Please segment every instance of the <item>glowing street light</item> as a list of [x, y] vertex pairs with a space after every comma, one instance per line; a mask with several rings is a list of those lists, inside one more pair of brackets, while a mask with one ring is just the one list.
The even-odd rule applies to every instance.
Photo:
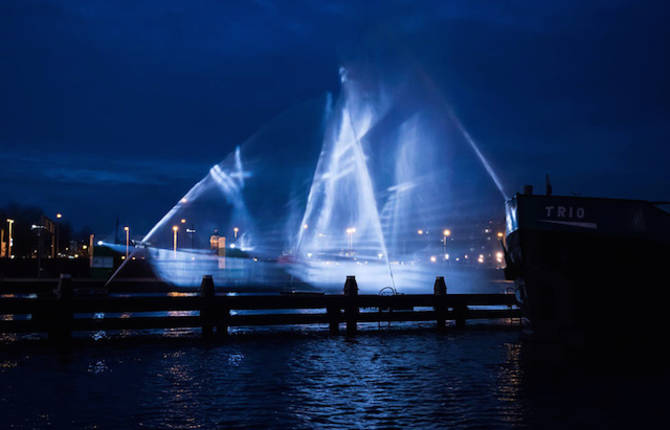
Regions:
[[233, 229], [234, 233], [234, 238], [237, 239], [237, 236], [239, 229], [238, 227], [234, 227]]
[[15, 220], [11, 219], [7, 218], [6, 220], [8, 223], [8, 258], [12, 259], [12, 248], [13, 244], [12, 229], [14, 221]]
[[431, 263], [435, 263], [437, 260], [436, 256], [431, 256], [430, 259]]
[[449, 229], [444, 229], [443, 232], [443, 250], [446, 254], [447, 239], [451, 234], [451, 230]]
[[417, 230], [417, 234], [419, 235], [423, 235], [424, 231], [422, 229], [418, 229], [420, 230]]
[[128, 258], [129, 250], [129, 227], [125, 225], [124, 229], [126, 236], [126, 248], [125, 257]]
[[31, 230], [37, 230], [38, 242], [38, 248], [37, 261], [38, 265], [37, 278], [40, 278], [42, 269], [41, 268], [42, 244], [41, 237], [41, 231], [47, 229], [45, 226], [32, 224], [34, 225], [31, 226]]
[[194, 233], [196, 233], [196, 229], [192, 228], [186, 228], [186, 232], [190, 234], [191, 238], [191, 249], [194, 249]]
[[497, 234], [497, 238], [500, 239], [502, 239], [504, 235], [503, 232], [498, 232]]
[[186, 223], [186, 219], [183, 218], [180, 220], [181, 224], [185, 224]]
[[179, 229], [180, 228], [176, 225], [172, 227], [173, 233], [173, 248], [175, 256], [176, 256], [177, 248], [177, 233]]
[[307, 230], [308, 228], [308, 224], [304, 223], [306, 224], [302, 224], [304, 225], [302, 226], [304, 230]]
[[[55, 255], [53, 256], [58, 257], [59, 251], [59, 239], [60, 241], [59, 232], [59, 228], [60, 224], [58, 221], [55, 225], [56, 230], [55, 241], [55, 245], [53, 250]], [[56, 217], [59, 221], [62, 217], [62, 213], [58, 213], [57, 212]]]

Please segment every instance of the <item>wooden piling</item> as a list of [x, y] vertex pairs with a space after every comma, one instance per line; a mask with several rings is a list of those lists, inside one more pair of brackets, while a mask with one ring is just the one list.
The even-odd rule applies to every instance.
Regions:
[[468, 308], [466, 304], [458, 302], [454, 307], [455, 320], [455, 324], [457, 328], [465, 328], [466, 317], [468, 312]]
[[[228, 330], [230, 318], [230, 308], [226, 305], [222, 305], [224, 306], [219, 306], [219, 312], [216, 317], [217, 318], [216, 329], [216, 335], [219, 336], [224, 337], [228, 335]], [[225, 296], [221, 298], [225, 300]]]
[[216, 336], [228, 336], [228, 326], [230, 319], [230, 309], [226, 306], [221, 309], [221, 313], [218, 317], [218, 321], [216, 325]]
[[347, 334], [352, 335], [356, 333], [357, 329], [357, 319], [359, 311], [357, 300], [358, 292], [358, 288], [355, 276], [351, 275], [346, 277], [346, 279], [343, 291], [344, 295], [348, 298], [345, 310], [346, 330]]
[[48, 334], [49, 339], [56, 341], [63, 341], [67, 340], [71, 337], [72, 329], [73, 311], [72, 307], [73, 291], [72, 279], [70, 274], [60, 274], [59, 281], [56, 288], [53, 291], [55, 298], [52, 309], [48, 316], [50, 320]]
[[447, 308], [443, 300], [447, 294], [447, 289], [444, 277], [442, 276], [437, 276], [434, 285], [434, 291], [435, 301], [434, 310], [436, 314], [437, 329], [442, 330], [446, 329], [446, 318]]
[[200, 314], [202, 333], [203, 337], [211, 337], [213, 333], [213, 321], [214, 317], [213, 300], [215, 296], [215, 290], [212, 275], [204, 275], [202, 279], [200, 290], [201, 303]]
[[327, 309], [327, 313], [329, 325], [329, 330], [331, 334], [338, 334], [339, 330], [339, 323], [340, 313], [341, 313], [339, 308], [335, 306], [329, 306], [325, 309]]

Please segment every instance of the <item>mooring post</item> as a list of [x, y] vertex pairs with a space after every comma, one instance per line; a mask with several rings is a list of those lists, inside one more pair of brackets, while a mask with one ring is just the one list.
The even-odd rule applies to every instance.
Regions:
[[48, 337], [54, 340], [65, 340], [71, 337], [73, 313], [72, 305], [73, 293], [72, 279], [70, 274], [60, 274], [58, 283], [56, 287], [53, 291], [56, 300], [54, 304], [54, 308], [51, 314], [53, 319], [50, 323], [50, 327]]
[[442, 276], [437, 276], [435, 280], [434, 287], [435, 304], [434, 309], [436, 313], [437, 326], [438, 330], [444, 330], [446, 327], [446, 306], [444, 300], [447, 294], [447, 289], [444, 277]]
[[464, 328], [465, 326], [466, 320], [467, 306], [463, 303], [459, 303], [454, 306], [455, 318], [455, 324], [457, 328]]
[[229, 321], [230, 309], [226, 306], [221, 309], [221, 314], [218, 319], [216, 327], [216, 336], [228, 336], [228, 331]]
[[355, 334], [357, 330], [357, 318], [359, 311], [358, 305], [356, 299], [358, 295], [358, 288], [355, 276], [351, 275], [346, 277], [343, 293], [347, 298], [347, 304], [345, 308], [346, 330], [348, 334]]
[[201, 282], [200, 293], [201, 301], [200, 314], [202, 333], [203, 337], [210, 337], [213, 332], [213, 301], [215, 294], [215, 290], [212, 275], [204, 275]]
[[329, 324], [329, 330], [331, 334], [337, 334], [339, 331], [339, 324], [340, 308], [334, 305], [330, 305], [326, 307]]

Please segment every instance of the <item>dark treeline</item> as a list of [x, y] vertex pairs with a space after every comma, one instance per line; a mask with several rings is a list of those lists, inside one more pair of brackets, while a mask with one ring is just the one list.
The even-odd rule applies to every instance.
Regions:
[[[8, 242], [8, 233], [9, 227], [7, 219], [13, 219], [12, 233], [13, 243], [12, 254], [19, 258], [32, 256], [38, 248], [38, 230], [32, 228], [33, 225], [38, 226], [42, 224], [45, 216], [58, 225], [58, 249], [62, 251], [68, 248], [71, 240], [82, 241], [87, 241], [91, 230], [88, 226], [75, 231], [67, 219], [57, 219], [55, 215], [47, 215], [41, 208], [34, 206], [25, 206], [15, 203], [11, 203], [0, 208], [1, 229], [4, 230], [4, 241]], [[52, 234], [42, 229], [41, 235], [43, 242], [43, 254], [47, 254], [47, 249], [52, 239]]]

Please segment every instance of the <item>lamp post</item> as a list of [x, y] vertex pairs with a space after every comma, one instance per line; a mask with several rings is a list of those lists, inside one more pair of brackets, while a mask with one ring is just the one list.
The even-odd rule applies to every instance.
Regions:
[[41, 231], [42, 229], [46, 229], [46, 227], [41, 225], [34, 225], [34, 223], [31, 227], [31, 230], [37, 230], [38, 241], [38, 245], [37, 266], [38, 264], [37, 271], [37, 278], [41, 278], [41, 260], [42, 248]]
[[125, 225], [124, 229], [126, 237], [126, 249], [125, 256], [127, 260], [129, 253], [129, 227]]
[[11, 219], [7, 218], [8, 226], [8, 258], [11, 259], [12, 255], [12, 248], [13, 244], [12, 229], [14, 221], [15, 220]]
[[62, 217], [62, 213], [57, 213], [56, 216], [57, 220], [56, 225], [56, 234], [54, 250], [55, 257], [57, 258], [59, 253], [59, 231], [60, 221], [59, 221]]
[[191, 238], [191, 249], [194, 249], [194, 233], [197, 231], [192, 227], [194, 227], [192, 224], [191, 228], [188, 228], [187, 227], [186, 232], [190, 234]]
[[179, 229], [180, 228], [176, 225], [172, 227], [173, 233], [173, 248], [175, 257], [176, 257], [177, 249], [177, 233]]
[[451, 234], [451, 231], [448, 229], [444, 229], [443, 232], [443, 250], [446, 255], [447, 239]]
[[239, 229], [238, 227], [234, 227], [233, 229], [234, 233], [234, 238], [237, 239], [237, 236]]

